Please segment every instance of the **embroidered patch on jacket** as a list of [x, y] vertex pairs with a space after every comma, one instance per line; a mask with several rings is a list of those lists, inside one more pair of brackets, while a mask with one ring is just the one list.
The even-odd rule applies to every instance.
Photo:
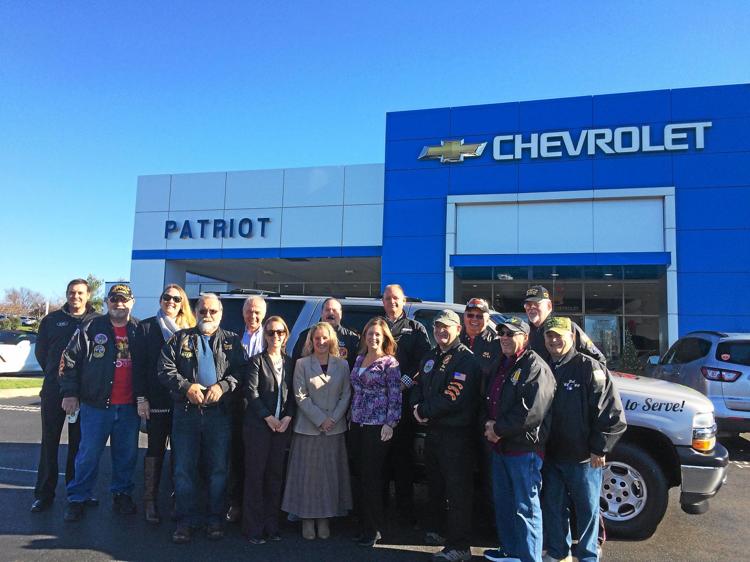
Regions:
[[101, 333], [94, 335], [94, 342], [97, 344], [105, 344], [108, 340], [108, 338], [106, 334]]
[[516, 369], [518, 370], [514, 371], [510, 378], [512, 384], [516, 384], [519, 381], [521, 373], [521, 369]]
[[456, 380], [462, 381], [466, 381], [466, 374], [458, 372], [454, 372], [453, 377]]
[[424, 373], [428, 373], [431, 372], [434, 366], [434, 360], [430, 359], [424, 364], [423, 371]]

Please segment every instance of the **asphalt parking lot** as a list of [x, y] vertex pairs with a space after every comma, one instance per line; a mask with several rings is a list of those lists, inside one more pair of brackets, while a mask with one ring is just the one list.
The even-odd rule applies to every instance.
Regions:
[[[87, 510], [84, 520], [76, 524], [64, 523], [62, 519], [64, 492], [61, 476], [56, 503], [52, 509], [40, 514], [31, 514], [28, 510], [32, 502], [40, 431], [38, 397], [0, 399], [0, 424], [3, 429], [0, 443], [0, 560], [160, 560], [198, 559], [209, 560], [278, 560], [289, 561], [374, 560], [395, 561], [428, 559], [427, 554], [437, 549], [421, 545], [422, 530], [393, 524], [387, 535], [388, 542], [370, 551], [354, 546], [348, 539], [353, 529], [344, 521], [334, 522], [332, 538], [326, 541], [304, 541], [296, 524], [287, 524], [282, 530], [284, 541], [252, 547], [243, 540], [236, 526], [230, 526], [224, 541], [211, 542], [200, 536], [186, 547], [170, 543], [172, 524], [167, 520], [157, 527], [146, 525], [140, 513], [133, 517], [116, 516], [110, 509], [108, 493], [109, 463], [104, 455], [97, 493], [102, 505]], [[687, 515], [679, 509], [677, 488], [672, 490], [667, 514], [656, 534], [648, 540], [635, 542], [612, 539], [606, 543], [603, 559], [607, 561], [671, 561], [746, 560], [747, 538], [747, 523], [750, 513], [750, 436], [743, 438], [725, 442], [730, 451], [731, 464], [727, 483], [712, 502], [710, 512], [700, 516]], [[476, 560], [480, 560], [482, 549], [491, 546], [491, 539], [477, 535], [472, 547]], [[136, 500], [140, 499], [141, 475], [137, 473]]]

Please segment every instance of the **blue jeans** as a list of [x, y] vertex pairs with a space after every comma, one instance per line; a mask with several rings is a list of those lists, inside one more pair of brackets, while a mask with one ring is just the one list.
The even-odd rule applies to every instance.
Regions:
[[496, 526], [500, 542], [508, 555], [519, 559], [523, 562], [538, 562], [542, 555], [542, 517], [540, 501], [542, 459], [534, 452], [515, 456], [492, 454], [492, 477]]
[[205, 520], [198, 511], [199, 501], [203, 488], [200, 484], [199, 463], [208, 480], [208, 524], [220, 523], [223, 519], [225, 508], [230, 440], [231, 433], [230, 418], [223, 405], [205, 408], [176, 403], [173, 412], [172, 439], [174, 459], [174, 477], [176, 501], [177, 521], [193, 527], [199, 527]]
[[599, 502], [602, 479], [602, 468], [591, 468], [590, 462], [580, 463], [546, 461], [544, 468], [544, 524], [545, 538], [548, 554], [555, 558], [564, 558], [571, 549], [571, 539], [569, 515], [569, 505], [574, 510], [579, 541], [572, 553], [581, 562], [595, 562], [599, 559], [597, 553], [599, 518]]
[[83, 502], [92, 496], [98, 473], [100, 458], [106, 446], [107, 440], [110, 439], [110, 446], [112, 469], [112, 477], [110, 489], [113, 494], [131, 494], [134, 487], [133, 476], [138, 454], [138, 437], [140, 422], [135, 405], [113, 405], [106, 409], [93, 407], [81, 402], [80, 407], [80, 421], [81, 441], [75, 461], [75, 477], [67, 485], [67, 496], [69, 502]]

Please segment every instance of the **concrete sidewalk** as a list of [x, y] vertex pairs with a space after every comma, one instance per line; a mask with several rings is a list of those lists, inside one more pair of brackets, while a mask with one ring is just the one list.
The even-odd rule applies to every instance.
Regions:
[[41, 391], [41, 387], [33, 387], [29, 388], [7, 389], [0, 389], [0, 399], [7, 398], [27, 397], [38, 396], [40, 391]]

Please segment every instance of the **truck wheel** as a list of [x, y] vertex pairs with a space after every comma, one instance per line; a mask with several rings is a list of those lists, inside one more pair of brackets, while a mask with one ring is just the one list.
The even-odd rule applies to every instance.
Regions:
[[645, 451], [630, 443], [620, 443], [607, 458], [607, 463], [603, 470], [600, 504], [608, 533], [629, 539], [645, 539], [653, 534], [664, 515], [668, 502], [668, 486], [667, 481], [658, 463]]

